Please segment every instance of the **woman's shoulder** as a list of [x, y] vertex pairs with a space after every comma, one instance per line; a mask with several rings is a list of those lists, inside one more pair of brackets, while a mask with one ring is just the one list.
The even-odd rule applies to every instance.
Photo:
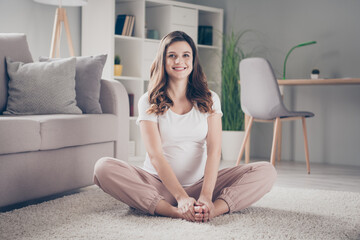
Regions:
[[213, 91], [210, 90], [212, 95], [213, 104], [212, 108], [216, 114], [217, 113], [218, 113], [222, 115], [221, 105], [219, 96], [218, 95], [218, 94]]
[[220, 102], [220, 99], [217, 93], [211, 90], [210, 90], [213, 102]]
[[140, 98], [141, 99], [146, 99], [147, 101], [148, 97], [148, 91], [144, 93]]
[[148, 96], [148, 92], [145, 92], [139, 99], [138, 103], [142, 105], [150, 105], [149, 102]]

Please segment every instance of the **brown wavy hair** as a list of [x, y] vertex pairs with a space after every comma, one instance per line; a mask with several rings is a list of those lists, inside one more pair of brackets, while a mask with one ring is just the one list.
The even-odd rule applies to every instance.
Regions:
[[191, 101], [202, 113], [213, 113], [212, 107], [213, 103], [210, 91], [208, 87], [206, 77], [199, 62], [197, 50], [192, 38], [182, 31], [174, 31], [165, 36], [161, 41], [157, 55], [151, 66], [150, 75], [150, 82], [148, 88], [148, 98], [150, 105], [149, 109], [146, 112], [150, 114], [154, 113], [157, 115], [162, 115], [174, 104], [167, 92], [168, 84], [168, 76], [165, 70], [166, 61], [165, 61], [167, 49], [172, 43], [177, 42], [184, 41], [188, 43], [192, 49], [193, 59], [193, 69], [189, 77], [186, 94], [187, 99]]

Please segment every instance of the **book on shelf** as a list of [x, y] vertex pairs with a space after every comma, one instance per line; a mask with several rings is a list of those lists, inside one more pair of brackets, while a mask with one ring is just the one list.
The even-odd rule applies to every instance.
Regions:
[[213, 27], [211, 26], [198, 26], [198, 44], [207, 45], [212, 46], [213, 44]]
[[118, 35], [128, 36], [132, 36], [134, 28], [135, 22], [135, 16], [131, 15], [122, 14], [117, 16], [115, 27], [115, 34]]
[[135, 16], [131, 16], [131, 22], [129, 26], [129, 29], [128, 36], [132, 36], [133, 35], [133, 31], [135, 22]]
[[123, 15], [118, 15], [116, 20], [115, 29], [115, 34], [118, 35], [122, 35], [122, 32], [124, 27], [126, 16], [125, 14], [121, 14]]
[[125, 19], [124, 26], [122, 30], [122, 34], [120, 35], [126, 35], [127, 27], [128, 29], [129, 16], [126, 16]]
[[129, 113], [130, 117], [134, 116], [134, 94], [130, 93], [128, 94], [129, 100]]

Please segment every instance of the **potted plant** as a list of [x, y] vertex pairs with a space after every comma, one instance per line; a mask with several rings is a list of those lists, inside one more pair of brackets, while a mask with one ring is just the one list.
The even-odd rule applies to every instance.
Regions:
[[319, 79], [319, 77], [320, 71], [317, 69], [313, 69], [311, 73], [311, 79]]
[[114, 76], [121, 76], [122, 72], [122, 68], [120, 56], [119, 55], [115, 55], [114, 60]]
[[239, 64], [241, 60], [247, 57], [243, 50], [239, 47], [240, 39], [249, 31], [248, 30], [238, 33], [231, 32], [223, 37], [223, 48], [222, 67], [221, 71], [222, 75], [222, 85], [221, 104], [223, 114], [222, 121], [222, 159], [227, 160], [236, 161], [244, 136], [244, 114], [241, 108], [240, 96], [239, 71]]

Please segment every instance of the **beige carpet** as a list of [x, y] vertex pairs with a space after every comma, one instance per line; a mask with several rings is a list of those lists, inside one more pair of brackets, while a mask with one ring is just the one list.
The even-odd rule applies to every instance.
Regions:
[[79, 193], [4, 213], [0, 213], [0, 240], [29, 239], [116, 239], [230, 239], [320, 239], [360, 239], [360, 193], [341, 192], [316, 190], [274, 187], [272, 191], [253, 206], [241, 212], [220, 216], [207, 223], [193, 223], [161, 217], [156, 217], [143, 215], [108, 196], [96, 187], [92, 186]]

